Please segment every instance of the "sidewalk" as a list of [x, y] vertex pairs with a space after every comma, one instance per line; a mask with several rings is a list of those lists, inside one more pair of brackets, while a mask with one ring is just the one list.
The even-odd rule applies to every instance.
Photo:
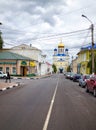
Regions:
[[49, 74], [40, 76], [26, 77], [13, 77], [13, 79], [38, 79], [50, 77], [52, 74]]
[[[10, 82], [5, 83], [5, 81], [1, 81], [0, 84], [0, 91], [4, 91], [4, 90], [12, 88], [20, 85], [19, 81], [18, 83], [13, 82], [9, 83]], [[13, 77], [13, 79], [39, 79], [49, 77], [52, 75], [44, 75], [42, 76], [38, 76], [27, 78], [29, 77]]]
[[4, 90], [12, 88], [18, 86], [18, 84], [16, 83], [12, 83], [14, 82], [10, 83], [0, 82], [0, 91], [4, 91]]

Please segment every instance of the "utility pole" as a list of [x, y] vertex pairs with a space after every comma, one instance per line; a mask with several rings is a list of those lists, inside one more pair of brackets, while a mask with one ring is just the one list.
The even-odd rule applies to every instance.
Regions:
[[92, 22], [87, 16], [83, 15], [81, 16], [84, 17], [91, 23], [91, 28], [90, 26], [91, 32], [91, 37], [92, 47], [91, 51], [92, 61], [92, 73], [96, 72], [95, 71], [94, 64], [94, 26]]
[[91, 49], [92, 57], [92, 73], [96, 72], [95, 71], [94, 64], [94, 26], [95, 25], [91, 24], [91, 32], [92, 44], [92, 51]]
[[[3, 42], [1, 34], [2, 34], [1, 29], [0, 31], [0, 49], [4, 48], [3, 47]], [[2, 25], [1, 21], [0, 24], [1, 25]]]

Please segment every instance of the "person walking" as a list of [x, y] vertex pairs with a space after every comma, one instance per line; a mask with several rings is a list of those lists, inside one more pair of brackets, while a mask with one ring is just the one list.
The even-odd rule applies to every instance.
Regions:
[[11, 81], [11, 80], [9, 72], [7, 72], [6, 82], [5, 80], [6, 84], [7, 82], [8, 79], [10, 83]]

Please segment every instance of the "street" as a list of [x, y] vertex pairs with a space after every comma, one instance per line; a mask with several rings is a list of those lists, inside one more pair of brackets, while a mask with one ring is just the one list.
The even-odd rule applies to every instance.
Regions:
[[84, 88], [79, 87], [78, 83], [67, 79], [66, 80], [63, 74], [55, 74], [50, 77], [41, 79], [33, 80], [34, 79], [19, 80], [18, 78], [18, 81], [24, 83], [24, 85], [23, 86], [18, 88], [14, 88], [5, 92], [0, 93], [0, 130], [96, 130], [96, 98], [94, 98], [92, 94], [86, 93]]

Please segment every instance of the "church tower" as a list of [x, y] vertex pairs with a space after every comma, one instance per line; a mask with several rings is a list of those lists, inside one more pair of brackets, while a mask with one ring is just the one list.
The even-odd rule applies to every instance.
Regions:
[[55, 47], [54, 51], [54, 55], [57, 55], [57, 49]]
[[63, 45], [62, 40], [58, 45], [58, 54], [64, 54], [64, 43]]
[[67, 71], [67, 67], [69, 66], [69, 60], [70, 58], [68, 53], [68, 49], [66, 48], [65, 50], [64, 47], [65, 47], [63, 43], [62, 44], [62, 40], [58, 45], [58, 49], [55, 48], [54, 50], [53, 59], [53, 64], [55, 64], [57, 69], [57, 72], [62, 73]]

